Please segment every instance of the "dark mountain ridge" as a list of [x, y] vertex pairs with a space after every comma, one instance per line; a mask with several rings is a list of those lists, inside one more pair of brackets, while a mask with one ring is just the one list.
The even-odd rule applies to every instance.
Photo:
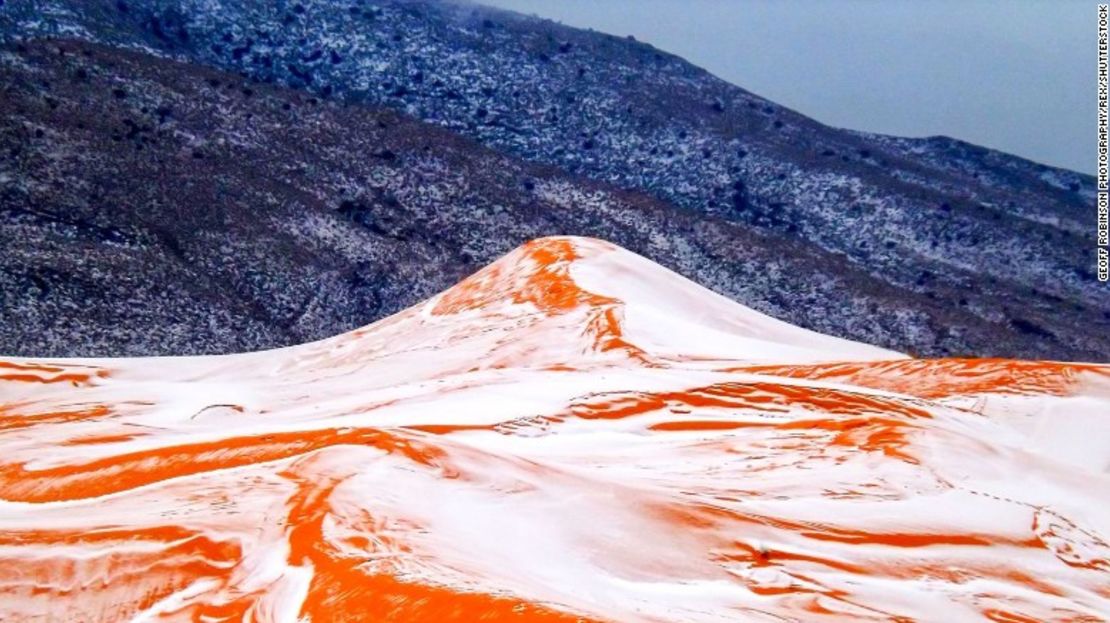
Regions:
[[[145, 52], [122, 56], [191, 84], [214, 67], [240, 74], [240, 108], [258, 116], [250, 91], [289, 102], [314, 98], [322, 105], [264, 126], [251, 116], [206, 121], [207, 129], [232, 134], [252, 158], [289, 150], [290, 161], [251, 177], [233, 172], [234, 158], [212, 172], [228, 178], [221, 194], [209, 199], [214, 212], [253, 210], [241, 185], [265, 186], [277, 178], [352, 222], [413, 210], [397, 193], [420, 193], [426, 181], [406, 180], [383, 199], [365, 179], [346, 179], [347, 193], [375, 198], [348, 206], [331, 194], [335, 153], [282, 141], [316, 141], [312, 124], [340, 123], [331, 111], [359, 110], [374, 118], [390, 108], [470, 137], [507, 155], [480, 150], [481, 156], [524, 171], [538, 168], [559, 181], [561, 192], [518, 179], [484, 180], [481, 192], [512, 195], [503, 207], [516, 235], [577, 233], [611, 238], [753, 307], [810, 328], [922, 354], [976, 354], [1105, 360], [1110, 302], [1093, 278], [1092, 179], [949, 139], [900, 139], [832, 129], [773, 104], [645, 44], [473, 5], [426, 2], [283, 2], [236, 5], [198, 1], [86, 2], [18, 0], [0, 8], [8, 82], [27, 69], [28, 55], [40, 55], [36, 70], [56, 76], [68, 70], [43, 52], [51, 43], [30, 43], [41, 37], [74, 37]], [[119, 352], [202, 352], [274, 345], [332, 334], [406, 305], [458, 276], [438, 265], [415, 268], [415, 262], [445, 262], [462, 273], [521, 241], [505, 239], [492, 218], [444, 203], [394, 235], [405, 243], [465, 225], [472, 228], [464, 245], [453, 232], [432, 246], [443, 253], [411, 256], [418, 280], [392, 283], [403, 275], [367, 240], [348, 261], [388, 276], [361, 280], [378, 303], [348, 301], [294, 332], [278, 327], [263, 313], [242, 339], [202, 340], [202, 346], [137, 337]], [[25, 143], [40, 158], [8, 162], [6, 184], [43, 175], [52, 150], [71, 153], [77, 133], [39, 109], [45, 98], [111, 114], [135, 103], [126, 75], [111, 71], [118, 86], [52, 95], [51, 89], [9, 90], [5, 132], [10, 138], [38, 123], [46, 144]], [[328, 149], [375, 153], [394, 167], [413, 162], [407, 154], [379, 146], [380, 135], [357, 126], [336, 135]], [[64, 322], [53, 354], [106, 354], [112, 341], [71, 339], [79, 328]], [[173, 191], [155, 199], [136, 190], [116, 200], [168, 217], [185, 209]], [[39, 185], [27, 193], [5, 190], [5, 209], [21, 200], [30, 211], [63, 197]], [[642, 214], [620, 212], [642, 203], [666, 214], [650, 234], [627, 230]], [[33, 340], [33, 315], [13, 296], [2, 312]], [[280, 269], [271, 284], [238, 304], [268, 307], [267, 297], [288, 294]], [[57, 185], [86, 184], [94, 170], [73, 165], [50, 172]], [[245, 256], [228, 255], [222, 265], [242, 263], [258, 252], [244, 231], [228, 230]], [[589, 192], [612, 197], [605, 227], [590, 217]], [[450, 136], [417, 123], [412, 132], [437, 137], [428, 147], [433, 155]], [[228, 112], [204, 100], [181, 104], [218, 117]], [[163, 166], [161, 170], [179, 185], [193, 173]], [[187, 267], [220, 281], [221, 274], [187, 259]], [[104, 225], [125, 229], [133, 215], [120, 213]], [[153, 148], [126, 160], [141, 171]], [[17, 268], [27, 263], [10, 251], [4, 263]], [[284, 169], [312, 172], [289, 183]], [[128, 127], [117, 131], [131, 140], [145, 131]], [[310, 280], [314, 258], [305, 259], [303, 279]], [[241, 227], [242, 218], [226, 217], [223, 227]], [[91, 145], [109, 157], [117, 146]], [[176, 323], [186, 333], [201, 320]], [[166, 63], [149, 53], [193, 64]], [[106, 70], [91, 59], [91, 73]]]

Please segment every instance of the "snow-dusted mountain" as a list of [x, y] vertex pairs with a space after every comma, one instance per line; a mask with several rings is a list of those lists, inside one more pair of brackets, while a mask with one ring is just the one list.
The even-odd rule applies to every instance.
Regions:
[[1110, 481], [1109, 366], [996, 360], [922, 360], [797, 328], [738, 305], [621, 248], [593, 239], [558, 237], [532, 241], [439, 295], [370, 326], [326, 340], [273, 351], [193, 358], [0, 360], [0, 619], [8, 621], [782, 621], [1097, 621], [1110, 614]]
[[416, 1], [9, 0], [0, 7], [0, 71], [4, 71], [0, 214], [3, 353], [33, 354], [222, 352], [288, 344], [340, 333], [415, 303], [529, 238], [562, 232], [610, 238], [740, 302], [807, 328], [917, 353], [1104, 360], [1110, 348], [1110, 300], [1093, 279], [1092, 179], [945, 138], [907, 139], [868, 135], [825, 127], [645, 44], [470, 4]]

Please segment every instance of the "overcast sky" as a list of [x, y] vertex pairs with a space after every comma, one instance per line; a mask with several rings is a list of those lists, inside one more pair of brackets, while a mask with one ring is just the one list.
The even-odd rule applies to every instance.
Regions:
[[1095, 166], [1095, 1], [1075, 0], [477, 0], [485, 3], [618, 35], [629, 35], [677, 54], [731, 82], [830, 125], [905, 136], [948, 135], [1043, 162], [1093, 174]]

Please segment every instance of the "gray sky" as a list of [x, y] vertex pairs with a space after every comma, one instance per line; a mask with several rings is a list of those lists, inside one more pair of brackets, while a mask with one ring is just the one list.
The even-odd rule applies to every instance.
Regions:
[[550, 18], [572, 26], [635, 37], [680, 56], [739, 86], [828, 124], [841, 127], [906, 136], [947, 135], [1024, 156], [1032, 160], [1093, 174], [1095, 167], [1095, 2], [1086, 0], [510, 0], [476, 0], [483, 3]]

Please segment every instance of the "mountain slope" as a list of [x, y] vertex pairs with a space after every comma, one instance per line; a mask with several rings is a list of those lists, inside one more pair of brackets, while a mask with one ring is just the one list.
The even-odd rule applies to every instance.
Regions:
[[[1110, 303], [1093, 278], [1092, 179], [944, 138], [914, 141], [831, 129], [728, 84], [676, 58], [639, 43], [472, 5], [430, 2], [328, 2], [216, 3], [198, 0], [94, 1], [90, 2], [14, 0], [0, 9], [0, 30], [7, 40], [54, 36], [79, 37], [232, 70], [259, 81], [286, 84], [327, 98], [388, 106], [470, 136], [500, 150], [624, 188], [637, 189], [694, 214], [754, 227], [773, 239], [801, 241], [842, 273], [866, 275], [871, 279], [848, 278], [847, 299], [867, 298], [876, 282], [917, 299], [891, 327], [878, 329], [835, 315], [839, 300], [817, 313], [803, 296], [772, 303], [773, 292], [732, 279], [699, 280], [758, 308], [812, 328], [930, 354], [976, 353], [1064, 359], [1105, 358]], [[394, 301], [386, 291], [382, 298], [399, 307], [414, 300]]]
[[1110, 522], [1106, 410], [1110, 373], [1108, 366], [985, 360], [920, 360], [795, 328], [723, 299], [644, 259], [602, 241], [562, 237], [533, 241], [441, 294], [373, 325], [320, 342], [259, 353], [191, 358], [0, 361], [0, 616], [6, 620], [505, 621], [681, 621], [1098, 620], [1110, 611]]
[[[967, 293], [952, 288], [932, 297], [884, 283], [845, 259], [720, 217], [702, 215], [640, 193], [623, 191], [483, 148], [450, 132], [383, 109], [312, 98], [302, 91], [254, 83], [228, 73], [80, 41], [38, 41], [0, 51], [0, 197], [0, 353], [61, 356], [87, 354], [135, 355], [240, 352], [319, 339], [359, 327], [424, 299], [530, 238], [569, 232], [611, 239], [737, 300], [792, 323], [899, 349], [938, 354], [972, 352], [1094, 359], [1110, 351], [1110, 334], [1089, 332], [1063, 351], [1058, 338], [1022, 334], [995, 312], [985, 319], [969, 307], [951, 304]], [[1013, 301], [984, 289], [977, 300], [993, 311]]]

